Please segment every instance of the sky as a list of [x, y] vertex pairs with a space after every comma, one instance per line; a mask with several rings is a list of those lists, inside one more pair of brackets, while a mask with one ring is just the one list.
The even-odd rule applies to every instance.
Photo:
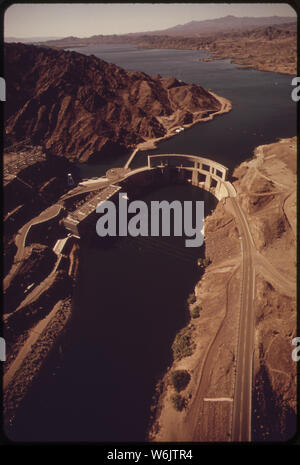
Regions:
[[47, 37], [64, 37], [68, 36], [85, 37], [100, 34], [119, 34], [133, 32], [139, 32], [163, 29], [194, 20], [214, 19], [228, 15], [240, 16], [288, 16], [295, 17], [296, 13], [289, 5], [284, 3], [280, 4], [265, 3], [261, 4], [243, 4], [181, 3], [168, 4], [150, 3], [127, 3], [118, 4], [114, 3], [102, 4], [29, 4], [12, 4], [6, 11], [4, 17], [4, 37], [26, 38]]

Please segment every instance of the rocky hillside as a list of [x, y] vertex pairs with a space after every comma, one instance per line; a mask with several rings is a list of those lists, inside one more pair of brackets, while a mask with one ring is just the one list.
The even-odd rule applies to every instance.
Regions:
[[140, 72], [127, 72], [119, 67], [105, 62], [93, 56], [86, 56], [77, 53], [17, 43], [5, 45], [5, 74], [7, 85], [6, 121], [5, 128], [6, 135], [5, 144], [9, 145], [29, 137], [36, 144], [42, 144], [53, 154], [66, 157], [72, 160], [78, 159], [83, 162], [96, 157], [111, 156], [124, 151], [137, 144], [150, 139], [164, 136], [170, 127], [166, 120], [174, 121], [174, 125], [189, 123], [202, 115], [220, 110], [221, 106], [217, 99], [198, 85], [190, 85], [180, 82], [173, 78], [150, 77]]
[[212, 33], [217, 33], [231, 31], [243, 31], [252, 28], [263, 26], [271, 26], [289, 23], [294, 23], [296, 26], [296, 17], [281, 17], [277, 16], [257, 17], [237, 17], [232, 15], [228, 15], [224, 17], [206, 20], [196, 21], [195, 20], [187, 23], [178, 25], [162, 31], [155, 31], [156, 33], [160, 33], [172, 36], [197, 36]]

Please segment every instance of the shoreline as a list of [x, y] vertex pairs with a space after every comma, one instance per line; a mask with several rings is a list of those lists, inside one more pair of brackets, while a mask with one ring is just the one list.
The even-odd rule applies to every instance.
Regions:
[[[297, 76], [297, 63], [296, 66], [296, 70], [293, 72], [289, 70], [283, 71], [279, 71], [275, 69], [266, 69], [268, 65], [264, 64], [248, 63], [246, 64], [240, 61], [238, 57], [234, 57], [232, 54], [220, 56], [218, 51], [215, 51], [205, 47], [201, 48], [183, 48], [174, 46], [172, 47], [149, 46], [145, 44], [137, 44], [129, 42], [128, 41], [128, 45], [135, 47], [139, 50], [178, 50], [180, 51], [185, 50], [202, 51], [206, 51], [212, 55], [209, 57], [205, 57], [198, 61], [209, 62], [220, 60], [227, 59], [231, 60], [231, 64], [238, 65], [237, 68], [240, 69], [254, 69], [258, 71], [264, 71], [293, 76]], [[123, 44], [123, 41], [117, 42], [109, 42], [94, 43], [88, 44], [58, 45], [43, 45], [43, 43], [37, 43], [36, 46], [47, 47], [53, 48], [59, 50], [64, 49], [62, 50], [70, 51], [70, 49], [83, 48], [88, 47], [92, 45], [114, 45]]]
[[[296, 66], [296, 70], [293, 72], [288, 70], [286, 71], [279, 71], [275, 69], [266, 69], [267, 66], [262, 64], [248, 63], [243, 63], [239, 58], [235, 57], [231, 54], [222, 56], [218, 55], [218, 51], [211, 50], [206, 48], [194, 49], [196, 48], [164, 47], [152, 47], [129, 43], [129, 45], [135, 46], [139, 50], [172, 50], [187, 51], [191, 50], [196, 51], [204, 51], [209, 52], [211, 56], [198, 59], [201, 62], [211, 62], [219, 60], [224, 60], [229, 59], [231, 64], [237, 65], [237, 69], [253, 69], [258, 71], [267, 72], [271, 72], [280, 74], [293, 76], [297, 76], [297, 63]], [[91, 45], [101, 45], [110, 44], [110, 42], [98, 44], [81, 44], [70, 46], [46, 46], [47, 47], [54, 48], [60, 50], [73, 51], [69, 49], [85, 48]], [[123, 42], [116, 42], [115, 45], [121, 44]], [[37, 45], [39, 46], [43, 46], [45, 45]]]
[[201, 116], [197, 118], [191, 123], [183, 124], [180, 126], [176, 125], [169, 129], [166, 128], [167, 132], [164, 136], [157, 138], [150, 139], [141, 143], [137, 144], [123, 167], [128, 169], [137, 152], [141, 150], [153, 150], [157, 148], [158, 144], [168, 139], [179, 134], [175, 131], [180, 128], [188, 129], [195, 125], [204, 122], [212, 121], [214, 117], [230, 112], [232, 108], [232, 103], [228, 98], [222, 97], [211, 91], [206, 91], [211, 95], [221, 104], [221, 108], [205, 117]]
[[[228, 55], [224, 56], [214, 55], [214, 53], [219, 53], [217, 52], [210, 51], [211, 55], [210, 57], [199, 58], [199, 62], [211, 62], [221, 60], [230, 60], [230, 64], [235, 65], [237, 69], [244, 70], [252, 69], [258, 71], [263, 72], [267, 72], [284, 75], [297, 76], [297, 69], [295, 72], [287, 71], [279, 71], [276, 69], [267, 69], [265, 65], [252, 63], [244, 63], [240, 60], [232, 55]], [[201, 50], [206, 50], [205, 48]]]

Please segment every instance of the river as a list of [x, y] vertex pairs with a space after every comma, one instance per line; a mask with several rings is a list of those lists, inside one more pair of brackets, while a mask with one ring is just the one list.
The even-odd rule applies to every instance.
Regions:
[[[155, 385], [172, 361], [171, 344], [177, 331], [188, 322], [188, 314], [185, 300], [202, 274], [196, 264], [197, 258], [203, 255], [205, 249], [186, 249], [183, 244], [168, 238], [149, 241], [147, 245], [138, 239], [123, 238], [110, 249], [103, 249], [97, 241], [92, 243], [81, 240], [80, 277], [75, 293], [75, 306], [71, 323], [59, 350], [54, 352], [46, 364], [19, 412], [10, 434], [11, 439], [29, 441], [144, 441], [150, 413], [149, 409]], [[140, 50], [127, 45], [103, 45], [78, 48], [79, 53], [92, 54], [132, 71], [143, 71], [151, 75], [174, 76], [188, 83], [197, 83], [232, 101], [232, 111], [209, 122], [197, 125], [160, 144], [152, 153], [181, 153], [201, 155], [223, 163], [232, 171], [235, 166], [252, 155], [254, 147], [296, 134], [296, 106], [290, 99], [292, 76], [252, 70], [240, 70], [228, 60], [205, 62], [198, 61], [207, 52], [178, 50]], [[203, 192], [189, 185], [159, 188], [149, 193], [144, 198], [172, 200], [203, 199]], [[84, 165], [80, 167], [82, 176], [95, 176], [103, 174], [108, 167], [123, 165], [125, 158], [108, 164]], [[146, 153], [140, 152], [131, 166], [144, 165]], [[207, 196], [204, 198], [208, 212], [214, 205], [214, 201]]]

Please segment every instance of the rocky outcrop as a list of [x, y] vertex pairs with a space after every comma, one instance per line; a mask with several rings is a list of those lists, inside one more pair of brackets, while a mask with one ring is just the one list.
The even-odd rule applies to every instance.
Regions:
[[150, 77], [141, 72], [127, 72], [119, 67], [92, 56], [85, 56], [77, 53], [19, 44], [5, 44], [5, 74], [7, 85], [6, 122], [6, 143], [11, 144], [29, 137], [36, 144], [44, 144], [46, 149], [53, 154], [84, 162], [91, 158], [106, 156], [112, 157], [139, 143], [155, 138], [162, 137], [166, 134], [167, 128], [161, 118], [170, 117], [176, 113], [176, 124], [182, 124], [187, 120], [193, 119], [193, 112], [197, 112], [197, 118], [208, 111], [218, 111], [221, 106], [217, 99], [198, 85], [189, 85], [173, 79], [166, 79], [159, 76]]

